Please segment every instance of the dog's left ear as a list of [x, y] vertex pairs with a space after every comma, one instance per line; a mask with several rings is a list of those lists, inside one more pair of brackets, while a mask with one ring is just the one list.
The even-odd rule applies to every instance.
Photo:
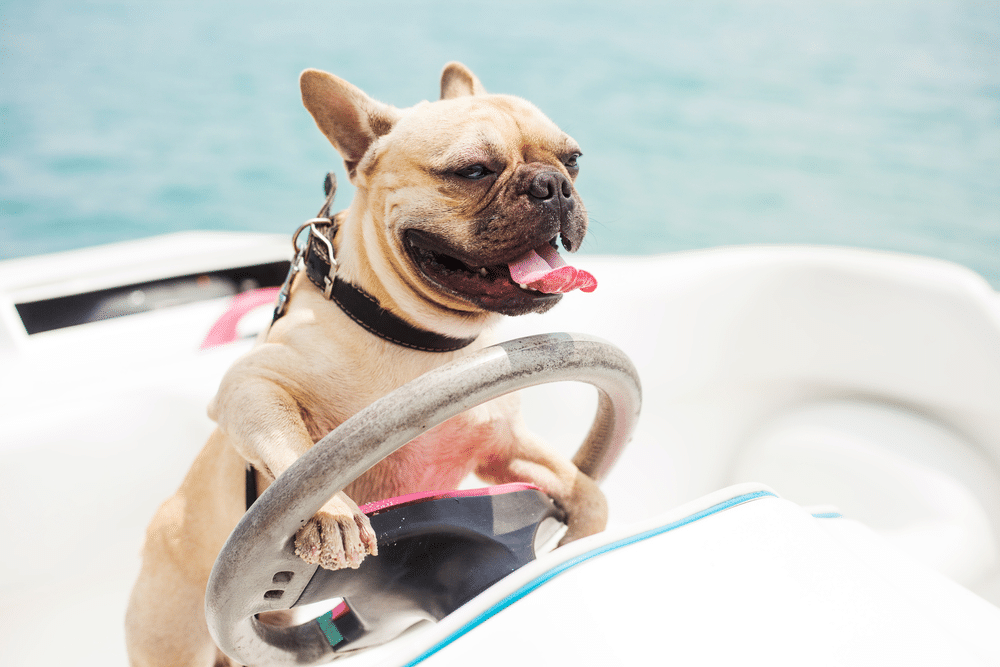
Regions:
[[450, 62], [444, 68], [441, 79], [441, 100], [450, 99], [463, 96], [482, 95], [486, 94], [486, 90], [475, 75], [464, 65], [458, 62]]
[[400, 117], [400, 111], [389, 105], [376, 101], [355, 86], [329, 73], [313, 69], [306, 69], [300, 76], [300, 85], [303, 102], [320, 129], [343, 157], [349, 177], [353, 181], [358, 163], [378, 137], [388, 134]]

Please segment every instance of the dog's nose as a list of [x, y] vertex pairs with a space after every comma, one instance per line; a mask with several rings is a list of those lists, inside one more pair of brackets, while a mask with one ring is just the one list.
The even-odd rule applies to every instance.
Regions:
[[528, 195], [542, 206], [539, 207], [548, 213], [547, 224], [558, 223], [563, 245], [569, 252], [574, 252], [579, 248], [586, 230], [586, 214], [582, 206], [577, 204], [571, 182], [561, 172], [549, 171], [542, 171], [532, 177], [528, 187]]
[[568, 179], [562, 173], [551, 171], [539, 172], [532, 180], [528, 191], [531, 196], [542, 201], [547, 201], [557, 197], [567, 200], [572, 199], [572, 187]]

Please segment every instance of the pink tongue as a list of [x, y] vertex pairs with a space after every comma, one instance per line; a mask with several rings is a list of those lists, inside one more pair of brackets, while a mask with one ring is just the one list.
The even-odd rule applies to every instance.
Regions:
[[593, 292], [597, 286], [597, 280], [588, 272], [568, 265], [551, 245], [547, 243], [527, 253], [509, 264], [510, 274], [515, 283], [546, 293], [564, 293], [579, 289], [585, 292]]

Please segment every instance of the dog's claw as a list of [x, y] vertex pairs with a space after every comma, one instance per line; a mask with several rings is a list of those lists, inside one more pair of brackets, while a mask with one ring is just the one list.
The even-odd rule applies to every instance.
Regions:
[[359, 567], [366, 555], [377, 555], [377, 540], [367, 516], [359, 511], [335, 512], [321, 511], [309, 520], [298, 532], [295, 539], [295, 553], [306, 562], [332, 570]]

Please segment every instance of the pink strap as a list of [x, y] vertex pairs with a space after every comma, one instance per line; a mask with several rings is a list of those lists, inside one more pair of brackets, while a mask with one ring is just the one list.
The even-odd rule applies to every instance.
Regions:
[[372, 502], [358, 507], [364, 514], [374, 514], [395, 507], [430, 500], [445, 498], [456, 498], [503, 494], [526, 490], [540, 490], [537, 486], [525, 483], [508, 483], [508, 484], [468, 490], [451, 490], [420, 492]]
[[211, 328], [199, 349], [206, 349], [232, 342], [237, 340], [237, 328], [240, 321], [247, 313], [259, 307], [275, 302], [281, 288], [275, 287], [269, 287], [249, 291], [238, 294], [233, 300], [229, 308], [215, 323]]

